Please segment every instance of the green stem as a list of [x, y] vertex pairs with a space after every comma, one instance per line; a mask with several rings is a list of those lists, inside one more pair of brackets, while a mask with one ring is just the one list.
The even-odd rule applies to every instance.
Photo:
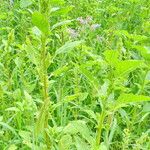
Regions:
[[98, 126], [96, 140], [96, 147], [100, 145], [101, 141], [101, 136], [103, 125], [103, 124], [105, 117], [105, 110], [102, 110], [99, 121]]
[[[47, 54], [46, 49], [46, 37], [45, 35], [41, 38], [42, 44], [42, 64], [43, 68], [42, 71], [43, 69], [42, 75], [43, 73], [43, 95], [44, 103], [43, 105], [45, 110], [47, 110], [47, 112], [45, 112], [46, 114], [45, 113], [44, 128], [47, 129], [48, 127], [48, 119], [49, 115], [48, 114], [48, 109], [50, 106], [50, 99], [48, 95], [48, 79], [47, 74], [46, 59]], [[48, 149], [49, 147], [50, 149], [50, 141], [47, 133], [45, 131], [45, 137]]]

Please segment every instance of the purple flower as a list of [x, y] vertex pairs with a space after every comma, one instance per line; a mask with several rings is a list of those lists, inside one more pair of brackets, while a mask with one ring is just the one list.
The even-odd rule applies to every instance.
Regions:
[[71, 38], [75, 38], [78, 37], [78, 34], [76, 30], [71, 28], [68, 28], [67, 30], [69, 34], [71, 37]]
[[77, 18], [77, 22], [78, 20], [80, 23], [80, 24], [84, 25], [87, 24], [87, 20], [83, 19], [83, 17], [81, 17]]
[[95, 30], [99, 28], [100, 28], [101, 25], [99, 24], [92, 24], [91, 26], [91, 30]]
[[87, 15], [86, 20], [89, 24], [93, 19], [93, 17], [91, 16], [88, 16]]

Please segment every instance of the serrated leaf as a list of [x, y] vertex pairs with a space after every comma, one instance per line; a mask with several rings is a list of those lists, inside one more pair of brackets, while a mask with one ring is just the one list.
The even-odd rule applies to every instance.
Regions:
[[48, 34], [49, 30], [49, 23], [45, 16], [39, 12], [34, 12], [32, 15], [32, 21], [35, 26], [39, 28], [38, 29], [44, 33], [44, 34]]
[[69, 52], [70, 51], [84, 42], [85, 41], [80, 40], [82, 41], [76, 41], [64, 43], [66, 44], [64, 45], [58, 49], [56, 50], [55, 55], [56, 55]]

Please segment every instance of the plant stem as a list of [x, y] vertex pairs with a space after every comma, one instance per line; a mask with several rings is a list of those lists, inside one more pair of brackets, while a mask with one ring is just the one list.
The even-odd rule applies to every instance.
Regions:
[[101, 139], [101, 134], [103, 126], [103, 124], [105, 117], [105, 110], [102, 110], [99, 121], [98, 126], [96, 140], [96, 147], [100, 145]]
[[[41, 48], [42, 52], [42, 64], [41, 62], [42, 66], [40, 67], [42, 67], [43, 87], [43, 101], [44, 99], [43, 109], [47, 110], [47, 112], [45, 112], [46, 114], [45, 113], [44, 128], [47, 129], [48, 127], [48, 119], [49, 115], [48, 114], [48, 109], [50, 106], [50, 99], [48, 95], [48, 79], [47, 74], [46, 59], [47, 54], [46, 49], [46, 38], [45, 34], [42, 38], [41, 36], [42, 46]], [[45, 137], [48, 149], [49, 147], [50, 149], [50, 143], [49, 138], [47, 133], [45, 131]]]

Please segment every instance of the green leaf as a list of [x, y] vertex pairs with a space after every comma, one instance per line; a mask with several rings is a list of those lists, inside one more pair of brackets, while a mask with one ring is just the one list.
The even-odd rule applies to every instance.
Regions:
[[87, 69], [82, 66], [79, 66], [79, 71], [83, 74], [84, 74], [94, 87], [98, 92], [99, 85], [98, 80], [94, 77], [92, 73], [87, 70]]
[[75, 145], [77, 150], [91, 150], [90, 146], [87, 144], [89, 143], [87, 143], [81, 138], [79, 136], [75, 136], [74, 138], [75, 140]]
[[69, 5], [71, 6], [62, 7], [59, 9], [56, 10], [58, 11], [53, 11], [53, 15], [58, 16], [62, 15], [63, 16], [67, 15], [74, 7], [73, 5]]
[[90, 118], [95, 120], [97, 122], [98, 121], [96, 115], [93, 110], [87, 109], [83, 109], [83, 112], [86, 112], [89, 116]]
[[117, 120], [118, 119], [114, 118], [113, 123], [110, 129], [109, 140], [109, 144], [111, 144], [114, 134], [117, 128]]
[[143, 110], [141, 111], [146, 112], [150, 112], [150, 103], [146, 103], [143, 107]]
[[17, 146], [14, 144], [13, 144], [9, 146], [8, 150], [17, 150]]
[[44, 34], [48, 34], [49, 30], [49, 23], [45, 16], [43, 15], [39, 12], [34, 12], [32, 15], [32, 21], [35, 26], [39, 28], [38, 29], [44, 33]]
[[28, 146], [30, 148], [32, 148], [31, 137], [31, 133], [27, 131], [20, 130], [19, 132], [19, 136], [20, 135], [22, 139], [24, 144]]
[[6, 111], [10, 111], [19, 112], [20, 110], [18, 108], [14, 107], [10, 107], [4, 110]]
[[100, 149], [98, 150], [107, 150], [107, 147], [105, 143], [103, 141], [100, 145]]
[[50, 53], [48, 52], [46, 56], [45, 61], [46, 68], [48, 68], [52, 62]]
[[115, 65], [118, 61], [119, 54], [118, 51], [114, 50], [106, 50], [104, 53], [105, 58], [107, 62], [111, 65]]
[[117, 102], [116, 100], [113, 107], [115, 111], [116, 110], [122, 107], [124, 107], [128, 104], [137, 102], [150, 101], [150, 97], [142, 95], [127, 94], [122, 94], [118, 97]]
[[143, 61], [137, 60], [126, 60], [124, 61], [118, 61], [118, 63], [116, 63], [115, 68], [115, 76], [120, 77], [118, 76], [123, 76], [131, 72], [140, 67], [144, 66], [144, 65]]
[[132, 48], [137, 50], [142, 56], [143, 58], [149, 61], [150, 61], [150, 48], [149, 47], [145, 47], [138, 45], [133, 45]]
[[56, 50], [55, 55], [56, 55], [68, 52], [75, 48], [76, 47], [80, 45], [85, 41], [82, 40], [80, 41], [68, 42], [64, 44], [66, 45], [64, 45], [58, 49]]
[[52, 71], [52, 75], [56, 77], [61, 76], [61, 75], [66, 73], [68, 71], [69, 67], [67, 65], [63, 65], [65, 66], [62, 66], [57, 69], [53, 72]]
[[14, 128], [10, 126], [6, 123], [0, 121], [0, 126], [2, 126], [7, 129], [9, 129], [12, 133], [18, 137], [18, 135]]
[[52, 30], [53, 30], [58, 27], [69, 24], [74, 20], [66, 20], [55, 24], [52, 26]]
[[78, 121], [73, 121], [68, 124], [64, 129], [64, 133], [67, 134], [75, 135], [79, 133], [80, 133], [80, 134], [84, 140], [85, 139], [88, 143], [92, 143], [93, 141], [93, 139], [91, 135], [90, 131], [87, 126], [85, 122], [81, 120], [76, 120]]
[[25, 8], [31, 5], [32, 4], [32, 0], [21, 0], [20, 2], [20, 6], [21, 8]]
[[72, 145], [72, 138], [68, 133], [67, 135], [63, 135], [58, 144], [59, 148], [59, 150], [69, 150], [71, 145]]
[[66, 2], [63, 0], [50, 0], [50, 4], [53, 5], [62, 5]]

